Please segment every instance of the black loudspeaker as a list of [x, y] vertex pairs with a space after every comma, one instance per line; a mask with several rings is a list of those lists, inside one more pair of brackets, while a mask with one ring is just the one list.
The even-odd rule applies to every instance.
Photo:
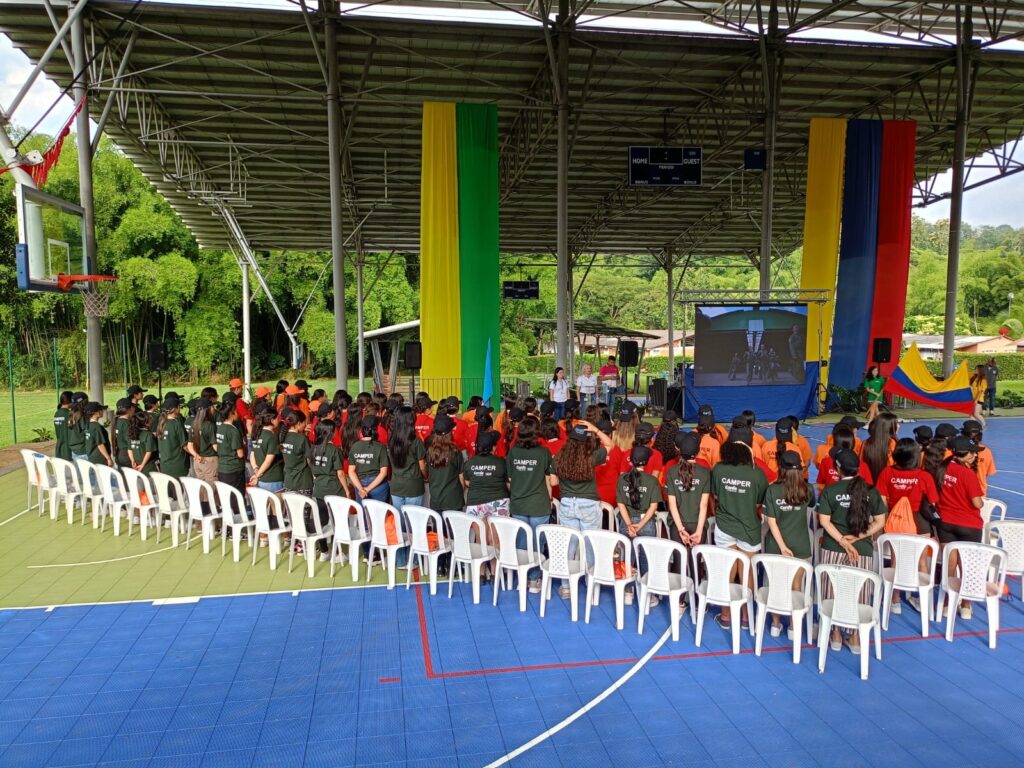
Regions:
[[677, 386], [671, 386], [667, 388], [666, 403], [666, 410], [672, 410], [682, 418], [684, 414], [683, 407], [683, 391], [681, 387]]
[[404, 345], [403, 361], [404, 367], [409, 370], [419, 370], [422, 366], [422, 344], [418, 341], [409, 341]]
[[872, 353], [873, 362], [878, 363], [888, 363], [891, 361], [892, 341], [890, 338], [875, 338], [873, 341]]
[[620, 340], [618, 348], [618, 356], [617, 361], [618, 365], [625, 368], [636, 367], [639, 362], [639, 343], [634, 340]]
[[148, 358], [150, 371], [161, 372], [167, 369], [167, 351], [165, 342], [150, 342], [148, 349]]

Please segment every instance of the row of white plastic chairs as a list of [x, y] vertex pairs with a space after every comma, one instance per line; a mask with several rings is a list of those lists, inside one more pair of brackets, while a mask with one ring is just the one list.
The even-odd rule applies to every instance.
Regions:
[[[759, 653], [767, 613], [792, 616], [795, 661], [799, 661], [802, 620], [811, 634], [813, 581], [817, 582], [822, 666], [830, 624], [855, 628], [863, 637], [874, 628], [877, 654], [880, 628], [887, 630], [893, 589], [919, 594], [923, 635], [928, 636], [935, 568], [917, 572], [922, 553], [934, 562], [939, 550], [933, 541], [919, 536], [883, 535], [877, 543], [879, 574], [845, 566], [817, 565], [782, 556], [758, 555], [751, 562], [734, 551], [703, 544], [692, 549], [692, 558], [680, 544], [656, 536], [631, 539], [609, 530], [583, 531], [555, 524], [538, 526], [535, 543], [532, 528], [517, 520], [492, 516], [486, 526], [482, 520], [458, 511], [443, 512], [407, 505], [400, 510], [381, 502], [326, 497], [330, 518], [322, 524], [314, 500], [302, 494], [274, 494], [254, 487], [246, 490], [253, 516], [247, 514], [244, 496], [231, 486], [186, 477], [179, 480], [156, 472], [149, 476], [127, 468], [117, 470], [83, 461], [73, 463], [23, 450], [29, 477], [29, 508], [34, 490], [41, 515], [47, 502], [53, 519], [62, 502], [70, 525], [79, 506], [83, 523], [91, 506], [94, 526], [103, 529], [111, 516], [116, 536], [125, 517], [129, 536], [137, 513], [143, 539], [152, 525], [158, 538], [165, 518], [177, 547], [180, 526], [188, 526], [187, 549], [198, 526], [206, 553], [220, 523], [223, 555], [230, 536], [236, 563], [244, 530], [256, 560], [258, 536], [265, 535], [270, 545], [270, 567], [274, 570], [283, 537], [289, 536], [289, 571], [299, 542], [303, 544], [309, 577], [314, 576], [316, 542], [331, 541], [331, 576], [347, 554], [356, 581], [362, 545], [370, 548], [367, 581], [377, 557], [387, 564], [389, 588], [394, 588], [397, 551], [408, 546], [407, 587], [411, 584], [415, 563], [429, 576], [431, 593], [435, 595], [438, 558], [450, 553], [449, 598], [456, 574], [471, 579], [474, 603], [479, 603], [481, 567], [490, 562], [495, 571], [494, 602], [496, 606], [504, 575], [506, 589], [517, 576], [520, 610], [526, 610], [527, 571], [538, 566], [543, 574], [540, 612], [543, 617], [555, 578], [570, 582], [572, 620], [578, 620], [577, 593], [580, 579], [587, 578], [586, 622], [601, 585], [614, 589], [617, 627], [622, 630], [625, 587], [637, 584], [640, 633], [651, 593], [669, 597], [673, 637], [678, 640], [679, 596], [686, 592], [699, 646], [707, 605], [747, 607], [751, 617], [755, 601], [760, 609], [751, 630]], [[999, 520], [986, 524], [984, 539], [1000, 545], [958, 543], [945, 546], [938, 605], [949, 595], [946, 638], [951, 639], [959, 599], [986, 602], [992, 648], [998, 629], [998, 600], [1007, 576], [1024, 572], [1024, 520]], [[948, 576], [948, 562], [954, 552], [960, 560], [959, 576]], [[616, 578], [615, 561], [631, 564], [628, 578]], [[740, 622], [732, 622], [733, 652], [739, 652]], [[867, 582], [872, 584], [870, 605], [856, 599]], [[642, 552], [648, 564], [643, 574], [631, 566]], [[822, 578], [832, 585], [833, 598], [823, 599]], [[738, 584], [729, 580], [735, 568], [742, 572]], [[695, 589], [691, 574], [704, 574]], [[753, 567], [754, 590], [746, 588]], [[394, 516], [395, 526], [387, 526], [387, 516]], [[798, 575], [802, 589], [792, 588]], [[866, 675], [867, 655], [860, 660]]]

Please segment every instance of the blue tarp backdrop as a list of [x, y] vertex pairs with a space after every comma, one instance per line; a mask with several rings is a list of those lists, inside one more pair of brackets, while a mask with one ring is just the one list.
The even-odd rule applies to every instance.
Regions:
[[776, 420], [787, 415], [794, 415], [801, 419], [817, 414], [818, 361], [805, 363], [805, 382], [801, 385], [774, 385], [724, 386], [695, 388], [693, 384], [693, 368], [687, 368], [685, 375], [685, 420], [696, 421], [699, 405], [710, 404], [714, 409], [717, 420], [727, 426], [733, 417], [746, 409], [753, 410], [759, 420]]

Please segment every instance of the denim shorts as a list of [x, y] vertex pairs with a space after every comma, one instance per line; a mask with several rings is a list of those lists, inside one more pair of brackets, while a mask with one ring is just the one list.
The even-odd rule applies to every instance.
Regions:
[[717, 525], [714, 533], [715, 545], [727, 548], [734, 548], [748, 554], [754, 554], [761, 551], [761, 543], [752, 544], [740, 539], [731, 536], [719, 527]]
[[260, 481], [256, 484], [258, 488], [272, 493], [279, 493], [284, 490], [284, 485], [283, 481], [274, 481], [270, 482], [264, 481]]

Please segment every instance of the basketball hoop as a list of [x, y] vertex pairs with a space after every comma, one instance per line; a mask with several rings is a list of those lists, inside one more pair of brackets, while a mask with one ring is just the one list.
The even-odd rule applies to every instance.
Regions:
[[57, 286], [60, 291], [67, 292], [81, 283], [79, 291], [82, 297], [85, 316], [101, 318], [108, 316], [109, 299], [116, 277], [109, 275], [70, 275], [61, 273], [57, 275]]

